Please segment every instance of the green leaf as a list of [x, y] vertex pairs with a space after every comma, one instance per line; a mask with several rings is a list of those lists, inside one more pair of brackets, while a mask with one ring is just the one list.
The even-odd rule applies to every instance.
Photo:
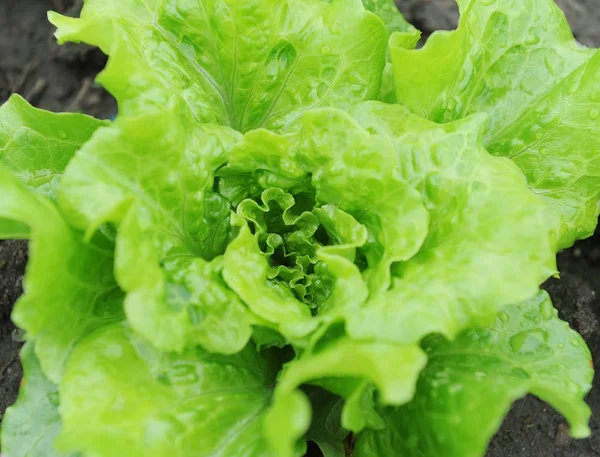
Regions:
[[280, 283], [268, 281], [269, 265], [266, 257], [260, 249], [257, 238], [250, 231], [247, 225], [242, 225], [238, 237], [229, 244], [224, 259], [224, 278], [228, 285], [248, 306], [253, 313], [264, 319], [293, 341], [300, 339], [316, 328], [318, 322], [312, 319], [309, 307], [299, 301], [289, 289]]
[[581, 438], [589, 435], [588, 420], [591, 411], [582, 399], [590, 389], [593, 376], [590, 353], [581, 337], [560, 320], [547, 294], [541, 291], [535, 298], [522, 304], [505, 307], [499, 314], [493, 327], [465, 330], [452, 343], [438, 336], [428, 339], [424, 345], [429, 361], [418, 382], [417, 392], [413, 401], [402, 407], [381, 410], [386, 422], [386, 428], [379, 431], [366, 431], [358, 439], [355, 455], [359, 457], [378, 457], [390, 455], [469, 457], [483, 457], [489, 440], [499, 427], [512, 402], [530, 392], [548, 402], [566, 416], [570, 423], [573, 436]]
[[342, 399], [320, 388], [313, 388], [307, 392], [313, 411], [313, 419], [310, 428], [307, 433], [307, 439], [316, 443], [321, 451], [324, 457], [346, 457], [346, 453], [343, 441], [348, 436], [349, 432], [343, 428], [341, 417], [344, 403]]
[[492, 1], [460, 0], [461, 18], [458, 30], [450, 32], [435, 32], [421, 50], [406, 49], [402, 33], [391, 38], [391, 52], [395, 74], [397, 100], [417, 113], [437, 122], [446, 122], [466, 117], [473, 113], [484, 112], [489, 113], [489, 122], [484, 135], [484, 143], [492, 154], [512, 158], [526, 174], [530, 188], [548, 204], [548, 223], [552, 232], [555, 250], [570, 246], [575, 240], [592, 234], [597, 221], [600, 183], [598, 119], [600, 115], [600, 87], [597, 83], [600, 75], [600, 58], [594, 50], [583, 48], [575, 42], [565, 17], [552, 0], [498, 0]]
[[7, 409], [2, 422], [2, 446], [4, 455], [12, 457], [78, 457], [78, 453], [65, 454], [57, 452], [54, 448], [54, 442], [61, 429], [61, 422], [58, 409], [59, 395], [56, 385], [46, 378], [35, 355], [33, 343], [27, 343], [21, 352], [21, 361], [24, 372], [24, 379], [18, 400], [15, 404]]
[[354, 378], [370, 380], [379, 390], [381, 401], [385, 404], [399, 405], [412, 400], [417, 378], [426, 361], [426, 356], [417, 345], [392, 345], [377, 343], [364, 343], [352, 341], [345, 337], [331, 343], [318, 352], [308, 351], [299, 358], [289, 363], [281, 376], [275, 391], [275, 401], [267, 416], [266, 422], [269, 432], [268, 436], [274, 453], [279, 457], [290, 457], [294, 455], [295, 441], [306, 432], [310, 423], [310, 410], [306, 396], [296, 389], [303, 384], [325, 378]]
[[[279, 129], [308, 109], [320, 106], [348, 107], [353, 103], [376, 98], [385, 61], [387, 33], [382, 20], [363, 8], [360, 0], [335, 0], [331, 4], [318, 0], [216, 0], [197, 2], [178, 0], [155, 1], [129, 0], [93, 0], [86, 3], [79, 20], [50, 13], [50, 21], [58, 27], [58, 41], [83, 41], [100, 47], [110, 58], [107, 68], [98, 79], [118, 100], [120, 113], [128, 115], [162, 107], [176, 100], [196, 121], [228, 125], [240, 131], [261, 127]], [[394, 16], [394, 27], [400, 27], [401, 18]]]
[[232, 150], [229, 162], [229, 169], [239, 173], [251, 173], [259, 185], [264, 188], [275, 186], [293, 193], [308, 186], [314, 192], [317, 205], [331, 204], [350, 215], [368, 229], [368, 239], [360, 249], [366, 258], [367, 266], [364, 275], [369, 284], [370, 293], [376, 293], [388, 287], [390, 278], [389, 269], [392, 263], [410, 258], [418, 251], [426, 233], [427, 215], [418, 193], [397, 176], [398, 161], [391, 142], [384, 138], [370, 135], [351, 118], [340, 110], [320, 109], [303, 114], [284, 134], [276, 134], [262, 129], [247, 133], [242, 141]]
[[0, 164], [12, 171], [17, 177], [31, 189], [52, 199], [56, 199], [56, 192], [61, 175], [77, 150], [84, 144], [99, 127], [108, 123], [80, 114], [56, 114], [34, 108], [16, 93], [0, 107]]
[[394, 0], [362, 0], [363, 4], [366, 9], [375, 13], [383, 20], [389, 33], [398, 32], [411, 32], [416, 31], [414, 27], [408, 23], [398, 9]]
[[[68, 226], [54, 203], [47, 198], [30, 190], [8, 171], [0, 166], [0, 217], [14, 220], [30, 228], [27, 236], [31, 239], [29, 247], [30, 256], [24, 286], [24, 293], [15, 306], [12, 317], [14, 322], [26, 332], [28, 339], [36, 339], [36, 352], [45, 374], [55, 383], [61, 380], [65, 362], [77, 340], [94, 329], [123, 318], [122, 304], [123, 296], [113, 277], [113, 254], [111, 244], [101, 233], [88, 243], [82, 240], [82, 235]], [[3, 232], [2, 236], [11, 235]]]
[[400, 176], [419, 191], [429, 213], [429, 233], [416, 256], [395, 266], [392, 288], [371, 299], [365, 306], [348, 317], [348, 334], [355, 339], [408, 343], [416, 342], [429, 333], [442, 333], [451, 339], [459, 330], [476, 325], [488, 325], [501, 306], [522, 301], [533, 295], [544, 280], [555, 271], [555, 261], [545, 229], [544, 206], [527, 188], [520, 170], [507, 159], [490, 156], [482, 146], [481, 137], [486, 117], [474, 116], [459, 122], [439, 125], [412, 114], [402, 106], [371, 102], [357, 107], [352, 111], [361, 124], [369, 131], [387, 138], [393, 143]]
[[242, 457], [273, 457], [267, 447], [263, 431], [263, 420], [272, 396], [273, 375], [267, 362], [250, 346], [234, 356], [224, 356], [209, 353], [198, 347], [190, 348], [179, 354], [162, 352], [142, 340], [123, 325], [117, 324], [100, 330], [78, 344], [70, 358], [66, 374], [61, 386], [61, 415], [63, 419], [63, 430], [57, 441], [57, 446], [64, 450], [79, 449], [86, 455], [101, 457], [129, 457], [133, 456], [162, 457], [166, 455], [194, 455], [198, 457], [237, 456]]
[[160, 115], [150, 114], [135, 118], [121, 118], [110, 127], [102, 129], [79, 151], [66, 172], [60, 194], [60, 203], [71, 222], [89, 234], [106, 222], [118, 225], [115, 273], [119, 285], [128, 293], [125, 303], [126, 317], [134, 329], [161, 349], [180, 350], [190, 344], [201, 344], [209, 350], [221, 353], [233, 353], [242, 349], [250, 339], [252, 318], [240, 300], [226, 286], [221, 276], [222, 256], [231, 235], [229, 217], [231, 207], [227, 200], [213, 191], [213, 172], [226, 161], [228, 151], [238, 139], [238, 134], [225, 127], [189, 124], [175, 118], [173, 109], [168, 108]]

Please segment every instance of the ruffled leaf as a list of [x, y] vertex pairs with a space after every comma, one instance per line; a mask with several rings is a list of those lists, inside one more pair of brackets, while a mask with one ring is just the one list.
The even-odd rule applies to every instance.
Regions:
[[[362, 343], [343, 338], [329, 344], [320, 351], [307, 351], [304, 355], [288, 364], [276, 387], [274, 403], [267, 416], [266, 422], [269, 432], [269, 442], [275, 454], [279, 457], [293, 457], [296, 446], [295, 440], [307, 431], [311, 415], [306, 396], [296, 389], [302, 384], [317, 381], [322, 378], [362, 379], [370, 381], [378, 388], [383, 404], [401, 405], [411, 400], [415, 391], [415, 384], [419, 374], [426, 362], [426, 356], [417, 345], [400, 346], [375, 343]], [[294, 428], [297, 432], [293, 434], [288, 432]], [[306, 424], [302, 429], [298, 424]]]
[[238, 140], [238, 134], [225, 127], [188, 125], [175, 120], [170, 110], [160, 115], [151, 114], [132, 119], [121, 119], [110, 127], [100, 130], [79, 152], [68, 168], [60, 195], [61, 206], [72, 222], [89, 234], [105, 223], [115, 223], [118, 227], [115, 272], [118, 283], [128, 294], [124, 306], [128, 320], [135, 330], [159, 347], [168, 350], [180, 350], [189, 344], [201, 344], [209, 350], [221, 353], [234, 353], [242, 349], [250, 339], [252, 318], [241, 301], [227, 288], [221, 276], [223, 252], [230, 238], [229, 201], [213, 191], [213, 173], [226, 159], [228, 149]]
[[61, 415], [63, 419], [63, 430], [57, 441], [57, 446], [62, 450], [79, 449], [86, 455], [101, 457], [127, 457], [134, 456], [161, 457], [167, 455], [194, 455], [200, 457], [232, 456], [247, 457], [273, 457], [267, 447], [263, 430], [263, 422], [272, 394], [273, 373], [269, 365], [251, 346], [234, 356], [221, 356], [209, 353], [199, 348], [191, 348], [179, 354], [162, 352], [141, 340], [123, 325], [113, 325], [95, 333], [80, 343], [75, 349], [69, 361], [67, 372], [61, 386]]
[[84, 242], [81, 235], [68, 225], [54, 203], [47, 198], [32, 191], [7, 170], [0, 166], [0, 217], [16, 221], [29, 229], [26, 236], [31, 239], [29, 247], [30, 254], [24, 286], [24, 293], [15, 306], [12, 316], [14, 322], [26, 332], [28, 339], [36, 339], [36, 352], [45, 373], [54, 383], [61, 379], [65, 363], [75, 343], [83, 336], [97, 328], [123, 318], [122, 302], [124, 297], [113, 277], [113, 248], [110, 241], [101, 233], [89, 242]]
[[400, 176], [418, 190], [429, 212], [429, 232], [418, 253], [409, 260], [398, 264], [394, 270], [395, 279], [390, 290], [375, 297], [364, 307], [349, 316], [347, 331], [352, 338], [413, 344], [429, 333], [442, 333], [451, 339], [459, 330], [476, 325], [489, 325], [501, 306], [522, 301], [533, 295], [544, 280], [555, 271], [555, 261], [545, 228], [544, 206], [527, 188], [520, 170], [507, 159], [490, 156], [482, 146], [481, 139], [485, 118], [480, 116], [471, 117], [463, 121], [439, 125], [412, 114], [405, 107], [372, 102], [357, 107], [353, 112], [361, 124], [375, 135], [381, 135], [393, 142]]
[[57, 114], [34, 108], [18, 95], [14, 95], [0, 107], [0, 164], [7, 168], [32, 190], [55, 200], [60, 177], [77, 150], [86, 142], [97, 129], [108, 123], [80, 114]]
[[[199, 122], [217, 123], [245, 131], [262, 126], [278, 130], [306, 110], [319, 106], [349, 107], [353, 103], [376, 98], [385, 61], [387, 32], [383, 23], [377, 16], [365, 10], [359, 0], [335, 0], [331, 4], [318, 0], [231, 0], [191, 1], [93, 0], [86, 3], [79, 20], [51, 13], [50, 19], [58, 28], [58, 41], [81, 41], [98, 46], [110, 57], [107, 69], [99, 76], [99, 81], [118, 99], [120, 114], [129, 115], [163, 107], [176, 99], [186, 107], [186, 112]], [[401, 21], [396, 15], [395, 24]]]
[[548, 206], [548, 223], [552, 232], [555, 250], [570, 246], [575, 240], [591, 235], [597, 222], [600, 181], [600, 137], [598, 127], [600, 112], [600, 57], [594, 50], [583, 48], [575, 42], [565, 17], [552, 0], [498, 0], [494, 1], [460, 0], [461, 18], [457, 31], [434, 33], [422, 50], [406, 49], [402, 33], [391, 38], [391, 51], [395, 74], [397, 99], [413, 111], [437, 122], [446, 122], [466, 117], [473, 113], [484, 112], [489, 113], [489, 122], [484, 135], [484, 142], [491, 154], [513, 158], [526, 175], [530, 187]]
[[588, 420], [591, 411], [582, 399], [590, 391], [593, 375], [590, 353], [581, 337], [559, 318], [547, 294], [541, 291], [536, 298], [522, 304], [505, 307], [499, 314], [493, 327], [472, 329], [462, 332], [453, 343], [441, 337], [429, 338], [424, 345], [429, 361], [419, 380], [414, 401], [398, 408], [386, 408], [381, 411], [387, 426], [379, 431], [366, 431], [358, 439], [355, 455], [359, 457], [380, 457], [384, 455], [442, 455], [450, 457], [480, 457], [484, 455], [488, 442], [499, 427], [512, 402], [530, 392], [551, 404], [569, 420], [573, 436], [582, 438], [589, 435]]
[[16, 403], [7, 409], [2, 422], [2, 446], [4, 455], [15, 457], [79, 457], [80, 453], [60, 453], [54, 449], [54, 442], [61, 429], [61, 421], [58, 409], [59, 397], [57, 386], [47, 379], [43, 372], [35, 355], [33, 343], [27, 343], [21, 352], [21, 361], [24, 371], [24, 378], [23, 385]]
[[330, 109], [322, 109], [306, 113], [285, 133], [280, 135], [264, 130], [253, 131], [245, 135], [244, 140], [232, 150], [229, 165], [231, 171], [251, 174], [262, 188], [273, 186], [294, 192], [305, 189], [308, 185], [314, 192], [317, 205], [332, 204], [350, 215], [367, 228], [369, 238], [361, 248], [367, 264], [365, 274], [371, 293], [376, 293], [388, 287], [390, 278], [389, 270], [392, 263], [410, 258], [417, 252], [424, 238], [427, 224], [427, 213], [418, 194], [397, 175], [398, 164], [391, 142], [381, 137], [370, 135], [342, 111]]

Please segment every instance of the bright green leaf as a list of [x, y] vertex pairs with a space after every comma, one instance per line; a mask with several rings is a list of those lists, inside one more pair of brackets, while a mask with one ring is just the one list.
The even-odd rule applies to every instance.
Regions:
[[[401, 405], [411, 400], [415, 391], [415, 384], [419, 374], [426, 362], [426, 357], [422, 350], [416, 345], [401, 346], [376, 343], [361, 343], [344, 338], [333, 342], [319, 352], [308, 351], [299, 358], [289, 363], [279, 380], [275, 393], [275, 401], [267, 417], [267, 424], [271, 446], [279, 457], [290, 457], [294, 456], [295, 442], [308, 428], [310, 413], [305, 396], [296, 389], [303, 384], [323, 378], [355, 378], [369, 380], [378, 388], [381, 400], [384, 404]], [[293, 435], [287, 430], [297, 430]]]
[[346, 457], [346, 453], [343, 441], [348, 436], [349, 432], [343, 428], [341, 416], [344, 403], [342, 399], [320, 388], [312, 388], [306, 393], [309, 399], [313, 410], [313, 419], [310, 428], [307, 433], [307, 438], [317, 444], [324, 457]]
[[408, 23], [398, 9], [394, 0], [362, 0], [363, 4], [366, 9], [375, 13], [383, 20], [389, 33], [398, 32], [412, 32], [415, 30], [413, 26]]
[[113, 321], [122, 319], [122, 294], [113, 277], [113, 252], [109, 241], [101, 233], [87, 244], [82, 239], [82, 235], [69, 227], [52, 201], [30, 190], [8, 171], [0, 166], [0, 217], [16, 221], [29, 227], [30, 254], [24, 286], [24, 293], [15, 306], [12, 317], [15, 323], [27, 332], [28, 339], [36, 339], [36, 352], [45, 373], [55, 383], [61, 379], [65, 362], [78, 339], [95, 329]]
[[[220, 0], [200, 1], [178, 0], [154, 1], [132, 0], [88, 0], [79, 19], [67, 18], [51, 12], [50, 19], [58, 28], [58, 41], [82, 41], [99, 46], [110, 58], [107, 68], [98, 79], [118, 100], [121, 114], [130, 115], [161, 107], [175, 100], [186, 106], [186, 112], [198, 121], [228, 125], [242, 132], [259, 127], [278, 129], [298, 117], [303, 111], [319, 106], [349, 107], [353, 103], [376, 98], [385, 61], [387, 33], [383, 22], [375, 15], [365, 10], [359, 0], [334, 0], [331, 4], [318, 0]], [[395, 29], [402, 26], [401, 16], [392, 16]]]
[[59, 396], [57, 386], [47, 379], [43, 372], [35, 355], [33, 343], [27, 343], [21, 352], [21, 361], [23, 365], [24, 373], [23, 385], [17, 402], [6, 410], [2, 423], [2, 446], [4, 455], [11, 457], [78, 457], [79, 453], [65, 454], [57, 452], [54, 448], [54, 442], [61, 429], [61, 422], [58, 410]]
[[489, 440], [499, 427], [512, 402], [530, 392], [551, 404], [569, 420], [573, 437], [586, 437], [589, 433], [587, 422], [591, 412], [583, 399], [591, 387], [593, 372], [590, 362], [591, 356], [582, 338], [558, 317], [547, 294], [541, 291], [535, 298], [522, 304], [505, 307], [499, 314], [493, 327], [464, 330], [453, 343], [437, 336], [428, 339], [424, 345], [429, 361], [418, 382], [416, 395], [412, 402], [398, 408], [387, 408], [381, 411], [386, 422], [385, 430], [367, 431], [360, 435], [355, 453], [356, 457], [378, 457], [390, 455], [469, 457], [483, 457]]
[[72, 222], [89, 234], [102, 224], [113, 223], [118, 225], [115, 274], [120, 286], [128, 293], [125, 303], [126, 317], [135, 330], [164, 350], [180, 350], [188, 344], [201, 344], [207, 349], [221, 353], [233, 353], [242, 349], [250, 339], [252, 319], [242, 303], [226, 286], [221, 277], [222, 257], [230, 237], [229, 202], [213, 191], [213, 172], [226, 161], [227, 152], [238, 139], [238, 134], [225, 127], [196, 125], [177, 122], [168, 108], [161, 116], [154, 114], [117, 121], [112, 126], [100, 130], [79, 152], [68, 168], [60, 195], [61, 206]]
[[315, 194], [316, 203], [321, 205], [332, 204], [355, 219], [367, 228], [368, 237], [361, 250], [366, 258], [367, 268], [365, 275], [372, 294], [388, 288], [390, 264], [409, 259], [417, 252], [426, 233], [427, 215], [419, 194], [397, 176], [398, 161], [394, 153], [393, 144], [385, 138], [372, 136], [347, 115], [339, 110], [321, 109], [306, 113], [285, 133], [280, 135], [264, 130], [252, 131], [232, 150], [229, 165], [231, 170], [241, 173], [251, 173], [262, 187], [275, 186], [292, 192], [309, 187]]
[[263, 432], [263, 422], [272, 394], [273, 375], [268, 364], [251, 346], [233, 356], [211, 354], [198, 347], [190, 348], [179, 354], [161, 352], [139, 338], [123, 325], [118, 324], [98, 331], [80, 343], [75, 349], [70, 359], [65, 377], [61, 385], [61, 415], [63, 419], [63, 430], [56, 444], [63, 450], [80, 449], [86, 455], [101, 457], [123, 457], [140, 456], [153, 457], [194, 455], [198, 457], [274, 457], [268, 450]]
[[390, 290], [372, 298], [366, 306], [349, 316], [348, 331], [353, 338], [359, 339], [413, 343], [430, 333], [441, 333], [451, 338], [459, 331], [467, 327], [489, 323], [500, 307], [526, 299], [536, 292], [540, 283], [555, 271], [555, 260], [545, 231], [544, 206], [527, 188], [520, 170], [507, 159], [490, 156], [482, 146], [481, 139], [485, 118], [477, 115], [456, 123], [438, 125], [412, 114], [402, 106], [371, 102], [357, 107], [353, 112], [361, 124], [373, 133], [387, 137], [394, 144], [400, 176], [418, 190], [429, 212], [429, 232], [417, 255], [394, 268], [395, 279]]
[[565, 17], [552, 0], [460, 0], [461, 18], [457, 31], [434, 33], [422, 49], [413, 50], [405, 45], [403, 34], [393, 35], [391, 42], [391, 52], [395, 74], [397, 99], [413, 111], [437, 122], [446, 122], [462, 118], [477, 112], [489, 113], [489, 122], [484, 135], [484, 143], [491, 153], [512, 158], [523, 171], [533, 192], [541, 196], [549, 208], [548, 220], [556, 250], [569, 246], [577, 239], [589, 236], [597, 223], [600, 182], [600, 137], [597, 125], [600, 114], [600, 57], [591, 49], [585, 49], [575, 42]]
[[59, 180], [67, 165], [77, 151], [100, 126], [107, 125], [107, 123], [81, 114], [56, 114], [34, 108], [18, 95], [14, 95], [0, 107], [0, 164], [12, 171], [26, 186], [55, 200]]

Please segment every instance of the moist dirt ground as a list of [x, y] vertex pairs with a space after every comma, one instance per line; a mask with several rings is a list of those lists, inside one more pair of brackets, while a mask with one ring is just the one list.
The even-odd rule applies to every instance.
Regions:
[[[36, 106], [55, 111], [84, 112], [107, 119], [116, 113], [116, 105], [113, 99], [94, 83], [94, 76], [102, 69], [106, 59], [97, 49], [81, 45], [56, 46], [52, 35], [53, 29], [46, 19], [46, 12], [50, 9], [75, 16], [81, 6], [81, 0], [0, 0], [0, 105], [13, 93], [18, 92]], [[600, 375], [587, 399], [594, 413], [591, 421], [592, 437], [586, 440], [571, 440], [563, 418], [542, 402], [531, 396], [519, 401], [512, 408], [501, 429], [490, 445], [487, 457], [600, 457]], [[583, 335], [595, 356], [597, 370], [600, 374], [600, 233], [559, 254], [560, 279], [552, 279], [545, 285], [562, 317]], [[20, 296], [27, 257], [27, 244], [20, 241], [0, 242], [0, 421], [4, 411], [16, 398], [22, 374], [18, 356], [21, 343], [9, 316], [14, 302]], [[428, 36], [434, 30], [455, 28], [458, 16], [455, 0], [396, 0], [405, 16]], [[600, 0], [559, 0], [579, 42], [589, 46], [600, 46]]]

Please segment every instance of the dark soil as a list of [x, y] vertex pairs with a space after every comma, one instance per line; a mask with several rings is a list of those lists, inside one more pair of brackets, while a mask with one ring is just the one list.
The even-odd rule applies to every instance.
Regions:
[[[105, 119], [117, 112], [114, 100], [93, 82], [93, 78], [105, 65], [105, 57], [97, 50], [89, 47], [72, 45], [57, 47], [52, 36], [53, 29], [46, 19], [46, 11], [51, 9], [76, 15], [81, 0], [0, 0], [0, 105], [11, 93], [18, 92], [36, 106], [55, 111], [82, 111]], [[588, 400], [595, 414], [591, 422], [593, 436], [586, 440], [576, 441], [569, 438], [563, 418], [537, 399], [529, 397], [516, 403], [490, 447], [487, 457], [600, 457], [600, 375]], [[600, 371], [600, 303], [600, 234], [558, 255], [561, 280], [551, 280], [545, 285], [562, 317], [581, 333], [596, 356], [596, 369]], [[21, 345], [13, 335], [14, 327], [9, 318], [11, 308], [20, 294], [27, 255], [25, 242], [7, 241], [0, 244], [0, 414], [16, 397], [22, 372], [18, 359], [18, 351]], [[454, 0], [398, 0], [399, 6], [409, 20], [427, 35], [436, 29], [453, 29], [458, 16]], [[600, 0], [557, 0], [574, 28], [577, 39], [588, 46], [600, 45]]]

